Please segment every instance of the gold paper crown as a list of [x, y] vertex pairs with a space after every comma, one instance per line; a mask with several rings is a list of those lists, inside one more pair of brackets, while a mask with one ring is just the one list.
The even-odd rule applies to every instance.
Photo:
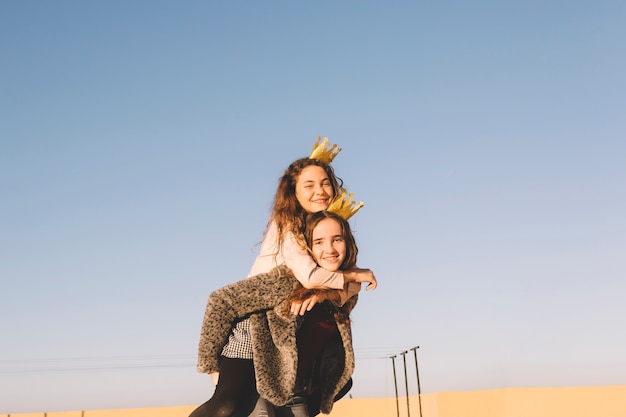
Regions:
[[[329, 165], [332, 161], [342, 149], [336, 144], [329, 146], [328, 139], [327, 137], [322, 138], [319, 136], [309, 156], [309, 158], [318, 160]], [[323, 141], [320, 143], [321, 139]]]
[[327, 210], [337, 214], [346, 220], [347, 220], [359, 210], [364, 204], [362, 201], [357, 204], [356, 201], [352, 201], [353, 193], [347, 194], [347, 191], [343, 188], [340, 189], [341, 193], [332, 200], [327, 209]]

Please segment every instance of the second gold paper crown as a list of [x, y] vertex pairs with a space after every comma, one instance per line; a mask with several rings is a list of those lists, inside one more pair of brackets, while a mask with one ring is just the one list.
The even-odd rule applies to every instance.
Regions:
[[364, 203], [362, 201], [357, 204], [357, 202], [352, 200], [353, 196], [353, 193], [347, 194], [347, 191], [343, 188], [341, 188], [341, 193], [336, 197], [332, 200], [327, 209], [327, 210], [335, 213], [347, 220], [356, 213], [359, 209], [363, 207]]

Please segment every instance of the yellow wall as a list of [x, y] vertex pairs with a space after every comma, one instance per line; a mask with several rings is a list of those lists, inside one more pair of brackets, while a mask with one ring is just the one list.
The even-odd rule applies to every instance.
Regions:
[[626, 416], [626, 386], [615, 386], [611, 387], [580, 387], [558, 388], [523, 388], [457, 393], [438, 393], [439, 417], [478, 417], [487, 416], [510, 417], [553, 417], [557, 416], [570, 417], [611, 417]]
[[[626, 417], [626, 385], [622, 386], [588, 387], [538, 388], [512, 388], [480, 391], [430, 393], [421, 395], [421, 405], [422, 417]], [[342, 399], [336, 404], [330, 417], [398, 417], [407, 417], [407, 397], [399, 397], [397, 403], [395, 398], [352, 399]], [[0, 415], [14, 417], [187, 417], [196, 406], [182, 406], [176, 407], [59, 412]], [[420, 413], [418, 396], [410, 396], [408, 405], [411, 417], [419, 417]]]
[[195, 406], [179, 406], [177, 407], [149, 408], [121, 409], [113, 410], [92, 410], [65, 412], [30, 413], [28, 414], [0, 414], [0, 417], [10, 416], [11, 417], [187, 417], [195, 408]]
[[[608, 386], [604, 387], [529, 388], [512, 388], [493, 390], [462, 392], [448, 392], [423, 394], [421, 398], [422, 417], [626, 417], [626, 386]], [[406, 397], [399, 397], [397, 407], [395, 398], [379, 399], [341, 400], [334, 407], [331, 417], [397, 417], [399, 408], [400, 417], [407, 417], [407, 404]], [[418, 397], [413, 395], [409, 400], [410, 417], [420, 417]]]

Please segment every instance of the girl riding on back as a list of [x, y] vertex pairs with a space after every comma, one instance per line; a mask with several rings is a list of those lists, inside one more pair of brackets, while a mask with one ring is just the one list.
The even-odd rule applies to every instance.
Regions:
[[[328, 271], [318, 266], [308, 253], [303, 233], [307, 214], [325, 210], [333, 198], [339, 193], [340, 185], [330, 163], [340, 149], [335, 145], [329, 150], [326, 137], [323, 143], [316, 143], [310, 157], [296, 160], [286, 169], [278, 184], [271, 215], [259, 253], [249, 273], [249, 277], [268, 272], [277, 267], [283, 265], [290, 269], [302, 286], [311, 289], [318, 288], [337, 289], [342, 303], [358, 292], [363, 281], [368, 283], [367, 289], [376, 289], [376, 278], [371, 270], [353, 267], [344, 271]], [[240, 401], [256, 392], [253, 359], [252, 341], [249, 330], [249, 320], [244, 318], [234, 325], [221, 352], [203, 352], [204, 340], [212, 336], [203, 332], [201, 336], [199, 357], [210, 358], [219, 357], [218, 361], [206, 363], [199, 360], [198, 371], [210, 375], [216, 387], [213, 397], [194, 411], [189, 417], [227, 417], [232, 416]], [[292, 309], [293, 313], [302, 313], [312, 308], [317, 301], [313, 298], [293, 303]]]

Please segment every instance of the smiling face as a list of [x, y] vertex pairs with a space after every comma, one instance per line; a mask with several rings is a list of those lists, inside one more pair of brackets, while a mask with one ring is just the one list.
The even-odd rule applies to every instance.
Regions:
[[315, 260], [320, 267], [332, 272], [338, 271], [346, 255], [346, 241], [344, 237], [344, 232], [341, 224], [333, 218], [325, 218], [318, 223], [313, 230], [311, 242], [311, 251]]
[[331, 181], [323, 167], [312, 165], [304, 168], [301, 172], [296, 181], [295, 192], [296, 198], [303, 209], [310, 213], [314, 213], [323, 210], [327, 208], [333, 196], [333, 189]]

